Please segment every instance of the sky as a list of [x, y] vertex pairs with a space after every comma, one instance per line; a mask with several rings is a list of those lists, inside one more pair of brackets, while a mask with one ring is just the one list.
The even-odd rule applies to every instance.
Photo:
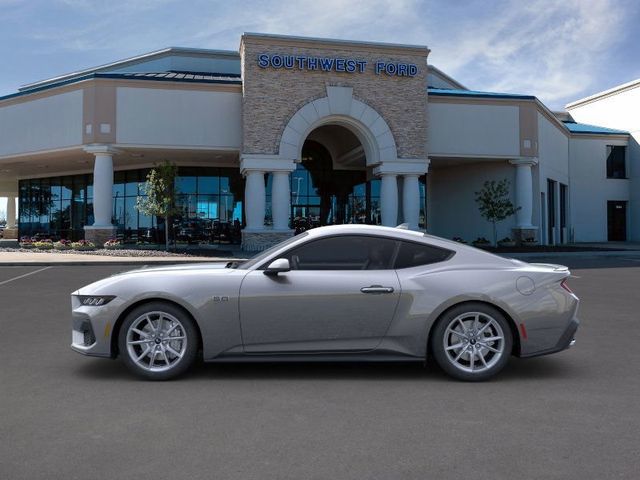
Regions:
[[[535, 95], [552, 110], [561, 109], [566, 103], [640, 77], [640, 2], [633, 0], [454, 0], [423, 1], [411, 0], [262, 0], [254, 1], [182, 0], [0, 0], [0, 96], [15, 92], [20, 85], [171, 46], [237, 50], [242, 32], [254, 32], [426, 45], [432, 50], [427, 60], [471, 89]], [[4, 216], [4, 201], [0, 199], [0, 219]]]

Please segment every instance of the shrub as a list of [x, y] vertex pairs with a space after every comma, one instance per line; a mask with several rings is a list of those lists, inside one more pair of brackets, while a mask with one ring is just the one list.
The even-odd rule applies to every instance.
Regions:
[[479, 237], [471, 243], [481, 245], [487, 245], [491, 243], [489, 240], [484, 237]]

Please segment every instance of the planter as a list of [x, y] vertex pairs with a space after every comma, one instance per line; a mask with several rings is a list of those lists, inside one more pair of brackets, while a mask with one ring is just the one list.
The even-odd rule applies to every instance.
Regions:
[[67, 245], [54, 245], [54, 250], [60, 251], [71, 250], [71, 247]]
[[510, 241], [506, 242], [498, 242], [498, 246], [503, 247], [514, 247], [516, 246], [516, 242], [514, 241]]
[[475, 242], [475, 241], [471, 244], [475, 247], [485, 247], [490, 246], [490, 243], [488, 242]]

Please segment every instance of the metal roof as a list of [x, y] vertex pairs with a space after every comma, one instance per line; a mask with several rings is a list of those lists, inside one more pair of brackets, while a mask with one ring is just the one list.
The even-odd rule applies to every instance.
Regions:
[[240, 74], [217, 73], [197, 72], [176, 71], [172, 70], [167, 72], [137, 72], [111, 73], [97, 73], [96, 76], [100, 78], [106, 76], [120, 78], [146, 79], [157, 80], [186, 81], [203, 81], [219, 83], [241, 83], [241, 78]]
[[614, 129], [592, 125], [568, 121], [563, 121], [564, 125], [568, 128], [571, 133], [580, 134], [593, 134], [616, 135], [629, 135], [628, 131]]
[[98, 66], [84, 69], [55, 77], [30, 83], [22, 86], [17, 90], [22, 91], [29, 90], [52, 84], [57, 84], [60, 82], [110, 69], [133, 65], [155, 58], [176, 54], [221, 57], [240, 58], [238, 52], [225, 50], [214, 50], [197, 48], [175, 47], [170, 47], [112, 62]]
[[467, 90], [448, 89], [438, 88], [428, 88], [428, 94], [438, 96], [451, 96], [468, 97], [491, 98], [521, 99], [533, 100], [537, 97], [531, 95], [515, 94]]
[[62, 86], [81, 82], [87, 80], [103, 78], [112, 79], [122, 79], [148, 81], [163, 81], [193, 83], [226, 84], [231, 84], [242, 85], [241, 75], [174, 72], [140, 73], [131, 72], [129, 73], [93, 73], [86, 75], [52, 83], [11, 94], [0, 97], [0, 101], [4, 100], [28, 95]]

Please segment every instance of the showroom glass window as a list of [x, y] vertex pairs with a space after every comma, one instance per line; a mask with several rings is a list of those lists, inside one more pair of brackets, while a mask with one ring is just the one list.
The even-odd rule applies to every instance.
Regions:
[[626, 171], [626, 146], [615, 146], [609, 145], [607, 148], [607, 158], [606, 162], [607, 178], [614, 179], [622, 179], [627, 178]]
[[[244, 181], [236, 168], [179, 168], [176, 186], [178, 193], [177, 206], [179, 211], [172, 221], [170, 236], [180, 243], [239, 243], [241, 225], [243, 220], [242, 201], [244, 193]], [[84, 225], [93, 225], [93, 176], [88, 174], [70, 176], [23, 180], [19, 181], [19, 236], [77, 240], [84, 237]], [[136, 209], [136, 198], [144, 193], [140, 186], [145, 181], [149, 169], [114, 172], [112, 211], [112, 223], [116, 228], [117, 238], [126, 243], [164, 243], [164, 220], [145, 215]]]
[[20, 180], [19, 185], [19, 235], [39, 238], [64, 239], [76, 240], [84, 237], [84, 226], [93, 222], [91, 175], [75, 175], [73, 176]]
[[178, 174], [175, 184], [177, 195], [176, 205], [178, 212], [172, 223], [172, 231], [171, 235], [178, 243], [187, 244], [229, 243], [239, 244], [241, 240], [241, 231], [243, 220], [244, 181], [238, 170], [233, 168], [213, 168], [179, 167]]

